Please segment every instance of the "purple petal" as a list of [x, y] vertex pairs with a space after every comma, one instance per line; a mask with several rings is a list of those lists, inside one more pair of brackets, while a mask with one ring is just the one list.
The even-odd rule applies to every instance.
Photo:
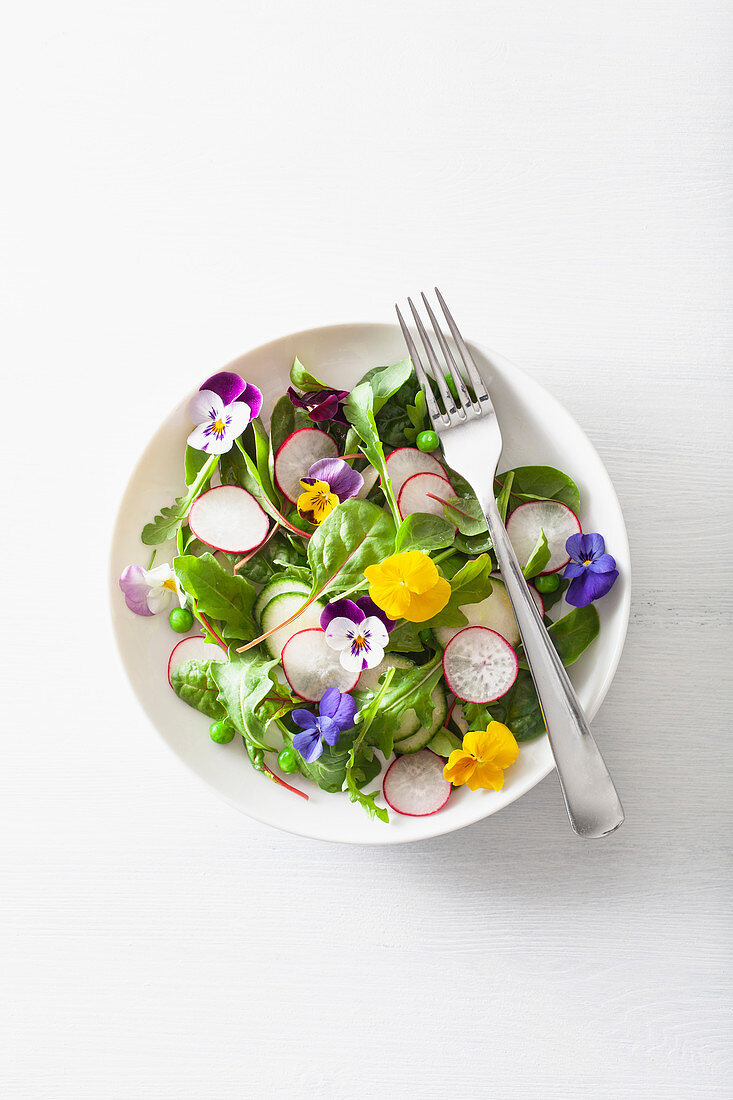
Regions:
[[618, 576], [618, 570], [604, 573], [593, 573], [590, 569], [586, 569], [582, 577], [572, 580], [565, 594], [566, 601], [574, 607], [583, 607], [605, 595], [611, 588]]
[[292, 742], [293, 746], [301, 755], [306, 762], [310, 763], [317, 759], [322, 755], [323, 749], [323, 743], [320, 734], [316, 729], [312, 731], [304, 731], [295, 735]]
[[339, 411], [339, 401], [334, 395], [330, 395], [325, 399], [310, 407], [309, 414], [312, 420], [316, 422], [330, 420], [334, 419]]
[[567, 539], [565, 547], [566, 551], [570, 556], [573, 561], [582, 563], [585, 559], [582, 555], [583, 549], [583, 536], [580, 532], [571, 536]]
[[568, 580], [580, 577], [584, 575], [588, 568], [576, 561], [571, 561], [565, 568], [563, 572], [563, 578]]
[[341, 501], [348, 499], [356, 495], [364, 485], [364, 480], [361, 474], [353, 469], [342, 459], [325, 458], [318, 461], [311, 466], [308, 471], [308, 476], [328, 483], [331, 490]]
[[320, 719], [320, 731], [324, 741], [331, 746], [335, 745], [339, 739], [341, 732], [341, 728], [338, 722], [331, 718], [323, 715]]
[[304, 398], [300, 396], [294, 388], [290, 386], [287, 391], [287, 395], [295, 408], [306, 409], [308, 406]]
[[294, 709], [291, 716], [294, 722], [305, 730], [315, 729], [317, 725], [317, 720], [315, 715], [311, 712], [304, 709]]
[[366, 595], [358, 598], [355, 602], [357, 606], [364, 612], [365, 617], [375, 616], [383, 622], [388, 632], [392, 631], [396, 625], [396, 621], [389, 618], [382, 609], [379, 608], [370, 597]]
[[127, 607], [136, 614], [143, 616], [150, 616], [154, 613], [149, 609], [147, 602], [147, 596], [150, 590], [150, 586], [146, 578], [146, 572], [140, 565], [134, 564], [125, 568], [119, 579], [119, 585], [124, 595]]
[[319, 711], [322, 717], [327, 718], [335, 722], [342, 731], [351, 727], [357, 707], [355, 700], [346, 693], [342, 693], [336, 688], [328, 688], [322, 697], [319, 706]]
[[200, 390], [211, 390], [218, 394], [225, 406], [230, 404], [242, 395], [247, 385], [243, 379], [237, 373], [222, 371], [209, 378], [200, 386]]
[[237, 399], [238, 401], [243, 402], [249, 406], [250, 410], [250, 420], [258, 416], [261, 410], [263, 402], [263, 396], [259, 388], [252, 384], [247, 382], [243, 391]]
[[583, 549], [586, 556], [584, 560], [588, 559], [592, 560], [604, 554], [605, 550], [605, 542], [603, 536], [598, 533], [587, 533], [583, 535]]
[[593, 559], [590, 568], [593, 572], [600, 573], [607, 573], [613, 571], [616, 567], [616, 562], [613, 556], [604, 552], [598, 557]]
[[357, 604], [349, 599], [345, 598], [329, 602], [322, 612], [320, 619], [321, 629], [325, 631], [330, 624], [335, 618], [344, 617], [350, 620], [356, 624], [363, 622], [366, 617], [366, 615]]

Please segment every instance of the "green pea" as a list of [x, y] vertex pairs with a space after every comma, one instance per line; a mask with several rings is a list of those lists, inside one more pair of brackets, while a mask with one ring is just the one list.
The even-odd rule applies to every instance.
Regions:
[[297, 508], [288, 513], [286, 518], [291, 525], [305, 532], [309, 532], [312, 531], [312, 525], [298, 513]]
[[298, 769], [295, 750], [291, 746], [287, 746], [278, 754], [278, 764], [280, 768], [284, 773], [289, 774], [295, 773]]
[[211, 740], [219, 744], [226, 744], [231, 742], [235, 735], [235, 730], [229, 723], [223, 720], [218, 720], [211, 724], [209, 730]]
[[459, 402], [459, 398], [457, 388], [452, 376], [450, 373], [446, 373], [445, 378], [448, 388], [453, 397], [456, 402]]
[[420, 451], [427, 452], [433, 452], [439, 445], [439, 438], [436, 432], [431, 430], [426, 430], [419, 433], [416, 440], [417, 447]]
[[188, 632], [192, 628], [193, 622], [193, 616], [190, 610], [186, 608], [174, 608], [169, 615], [169, 625], [175, 632], [183, 634]]
[[534, 585], [538, 592], [543, 593], [548, 593], [556, 591], [560, 583], [560, 579], [558, 573], [537, 576], [533, 581]]

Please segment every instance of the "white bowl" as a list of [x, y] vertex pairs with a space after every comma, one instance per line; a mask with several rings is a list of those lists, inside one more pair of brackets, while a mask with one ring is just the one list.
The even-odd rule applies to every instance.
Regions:
[[[508, 772], [501, 792], [455, 790], [445, 808], [430, 817], [416, 818], [390, 813], [390, 824], [371, 820], [343, 794], [328, 794], [296, 776], [294, 782], [310, 794], [307, 803], [253, 770], [239, 738], [226, 747], [212, 743], [208, 735], [208, 719], [179, 700], [169, 686], [166, 674], [168, 655], [179, 637], [170, 630], [166, 615], [141, 619], [126, 608], [118, 584], [119, 575], [129, 562], [146, 565], [150, 550], [139, 542], [141, 527], [182, 489], [182, 464], [186, 437], [191, 427], [186, 414], [187, 396], [162, 424], [134, 469], [120, 508], [111, 551], [110, 589], [114, 627], [123, 662], [133, 687], [150, 721], [179, 758], [229, 803], [259, 821], [311, 838], [362, 844], [402, 843], [452, 832], [502, 809], [539, 783], [554, 767], [547, 736], [522, 744], [518, 761]], [[583, 503], [580, 517], [584, 531], [601, 531], [621, 573], [611, 593], [597, 604], [601, 622], [601, 635], [571, 669], [572, 679], [589, 720], [596, 714], [612, 682], [624, 644], [630, 605], [630, 566], [628, 540], [618, 498], [598, 453], [574, 419], [546, 390], [504, 358], [472, 343], [472, 351], [489, 387], [502, 428], [504, 447], [500, 469], [532, 464], [551, 464], [569, 473], [579, 485]], [[317, 328], [287, 336], [243, 355], [227, 367], [263, 389], [266, 414], [289, 385], [289, 368], [296, 355], [316, 374], [340, 388], [349, 389], [367, 369], [406, 357], [400, 328], [384, 324], [347, 324]], [[172, 558], [172, 543], [158, 552], [157, 563]]]

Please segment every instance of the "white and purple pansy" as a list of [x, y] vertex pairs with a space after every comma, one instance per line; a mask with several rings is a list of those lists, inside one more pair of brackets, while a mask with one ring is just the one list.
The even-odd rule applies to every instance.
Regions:
[[320, 700], [318, 716], [305, 709], [293, 709], [291, 716], [293, 720], [302, 730], [293, 737], [293, 746], [308, 764], [322, 756], [324, 742], [332, 747], [337, 743], [342, 732], [352, 727], [357, 708], [355, 700], [348, 694], [340, 692], [336, 687], [326, 689]]
[[136, 614], [144, 616], [152, 616], [166, 609], [175, 595], [180, 607], [186, 606], [186, 597], [171, 566], [164, 564], [148, 570], [135, 563], [127, 567], [120, 576], [119, 583], [128, 608]]
[[193, 448], [215, 455], [228, 452], [236, 439], [260, 412], [263, 400], [262, 393], [256, 386], [246, 382], [236, 373], [223, 371], [206, 380], [189, 404], [188, 413], [191, 419], [197, 426], [189, 436], [187, 442]]
[[384, 614], [367, 595], [355, 601], [345, 598], [329, 602], [320, 617], [320, 625], [325, 632], [327, 645], [340, 652], [340, 664], [349, 671], [355, 672], [376, 666], [382, 662], [389, 634], [395, 623]]

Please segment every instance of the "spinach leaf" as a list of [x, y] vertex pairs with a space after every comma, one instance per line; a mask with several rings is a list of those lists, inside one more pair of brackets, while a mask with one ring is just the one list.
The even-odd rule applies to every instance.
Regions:
[[442, 727], [433, 737], [428, 744], [427, 747], [438, 755], [447, 758], [451, 752], [462, 748], [462, 741], [448, 729]]
[[506, 481], [508, 472], [513, 473], [510, 503], [512, 509], [523, 502], [535, 500], [556, 500], [566, 505], [577, 514], [580, 506], [580, 495], [577, 485], [567, 474], [553, 467], [547, 466], [525, 466], [500, 474], [495, 481], [495, 492], [499, 493]]
[[496, 497], [496, 503], [502, 522], [506, 521], [507, 512], [509, 504], [511, 491], [514, 479], [514, 471], [509, 471], [503, 475], [503, 484], [501, 490]]
[[492, 592], [492, 583], [490, 579], [491, 567], [491, 560], [488, 554], [482, 554], [477, 558], [467, 561], [451, 579], [451, 596], [446, 606], [424, 625], [434, 628], [439, 626], [458, 627], [466, 625], [467, 619], [459, 608], [485, 600]]
[[391, 365], [373, 368], [366, 373], [360, 381], [359, 385], [368, 384], [372, 390], [373, 398], [373, 410], [375, 414], [379, 412], [390, 398], [399, 391], [413, 373], [412, 363], [410, 359], [405, 359]]
[[275, 454], [287, 437], [300, 428], [309, 428], [314, 426], [306, 413], [294, 407], [287, 394], [279, 399], [273, 408], [270, 425], [270, 442], [273, 455]]
[[517, 741], [526, 741], [542, 735], [546, 730], [540, 706], [531, 676], [528, 671], [520, 669], [513, 687], [499, 700], [490, 704], [491, 708], [490, 716], [508, 726]]
[[408, 516], [397, 528], [395, 543], [395, 553], [404, 550], [418, 550], [427, 551], [445, 548], [453, 544], [454, 536], [454, 526], [444, 518], [426, 513], [415, 513]]
[[187, 445], [185, 453], [185, 477], [186, 485], [189, 486], [193, 483], [207, 460], [210, 456], [205, 452]]
[[476, 497], [472, 495], [447, 498], [443, 501], [443, 512], [445, 516], [463, 536], [473, 536], [486, 533], [487, 525], [484, 513]]
[[251, 640], [257, 635], [252, 613], [256, 592], [245, 578], [237, 574], [230, 574], [209, 552], [199, 557], [189, 555], [179, 556], [174, 559], [173, 566], [177, 576], [185, 591], [196, 600], [197, 608], [204, 614], [222, 623], [224, 638], [231, 639]]
[[570, 583], [568, 580], [561, 580], [557, 589], [549, 593], [545, 592], [541, 594], [546, 613], [561, 600]]
[[275, 751], [265, 740], [268, 726], [271, 716], [265, 708], [264, 714], [261, 707], [275, 687], [269, 673], [280, 661], [270, 660], [249, 653], [246, 659], [231, 660], [226, 663], [213, 664], [211, 674], [217, 686], [219, 701], [224, 708], [229, 719], [240, 734], [257, 748], [267, 751]]
[[279, 505], [281, 499], [273, 484], [269, 465], [270, 451], [270, 443], [266, 432], [259, 418], [252, 421], [253, 432], [255, 443], [255, 465], [260, 484], [269, 499]]
[[218, 689], [211, 672], [212, 665], [217, 662], [197, 660], [192, 660], [177, 666], [171, 674], [171, 683], [176, 694], [187, 704], [213, 719], [223, 719], [226, 713], [218, 698]]
[[312, 574], [312, 594], [321, 593], [336, 587], [348, 587], [363, 579], [365, 567], [377, 563], [394, 552], [395, 526], [390, 515], [370, 502], [357, 499], [343, 501], [316, 529], [308, 545], [308, 561]]
[[404, 410], [410, 426], [404, 428], [404, 435], [408, 442], [414, 444], [419, 434], [430, 427], [428, 418], [425, 394], [421, 389], [418, 389], [413, 405], [407, 404]]
[[316, 392], [322, 390], [327, 390], [332, 388], [329, 384], [318, 379], [307, 370], [297, 357], [296, 357], [291, 368], [290, 375], [290, 379], [293, 386], [297, 389], [307, 392]]
[[[569, 665], [575, 662], [597, 636], [600, 629], [599, 615], [593, 604], [584, 607], [576, 608], [549, 626], [548, 632], [564, 665]], [[521, 649], [517, 651], [521, 668], [527, 668], [526, 659]]]
[[143, 528], [141, 536], [142, 542], [147, 545], [159, 545], [176, 535], [192, 504], [208, 483], [219, 461], [219, 455], [208, 456], [185, 495], [177, 498], [172, 505], [163, 507], [160, 513], [154, 517], [153, 521]]
[[544, 530], [540, 528], [540, 534], [527, 562], [523, 570], [525, 578], [529, 580], [541, 573], [549, 561], [551, 556], [551, 552], [549, 548], [548, 543]]
[[492, 550], [493, 544], [491, 537], [487, 529], [485, 532], [472, 536], [465, 536], [458, 532], [455, 537], [454, 541], [454, 545], [457, 550], [466, 555], [471, 557]]

